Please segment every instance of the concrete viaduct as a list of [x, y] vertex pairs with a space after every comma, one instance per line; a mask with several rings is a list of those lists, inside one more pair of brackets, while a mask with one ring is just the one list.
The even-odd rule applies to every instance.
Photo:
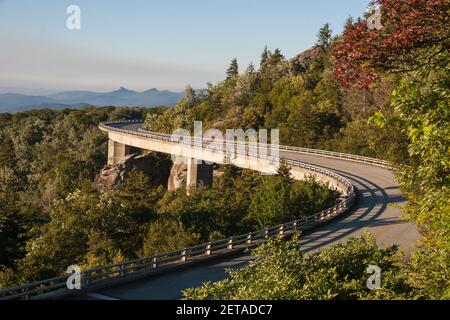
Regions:
[[[213, 172], [211, 163], [222, 164], [232, 164], [238, 167], [260, 172], [264, 174], [275, 174], [280, 164], [279, 149], [273, 150], [269, 144], [258, 144], [252, 147], [250, 143], [232, 143], [235, 150], [231, 156], [226, 155], [227, 146], [225, 141], [220, 142], [220, 152], [212, 142], [208, 144], [204, 141], [199, 142], [190, 137], [180, 142], [176, 136], [165, 134], [143, 131], [141, 122], [114, 122], [100, 125], [100, 129], [108, 133], [108, 165], [114, 165], [130, 154], [130, 146], [146, 150], [179, 156], [185, 159], [183, 163], [187, 164], [187, 189], [201, 185], [207, 186], [211, 184]], [[346, 196], [348, 188], [338, 181], [320, 173], [314, 172], [316, 179], [327, 184], [331, 187], [336, 188]], [[304, 180], [306, 176], [311, 174], [310, 170], [297, 166], [291, 166], [291, 174], [295, 180]]]
[[[388, 163], [375, 159], [326, 151], [285, 146], [280, 146], [278, 155], [256, 157], [249, 148], [230, 161], [236, 166], [266, 173], [275, 173], [275, 161], [281, 159], [290, 166], [293, 177], [300, 181], [310, 174], [340, 191], [342, 196], [338, 204], [322, 212], [281, 225], [253, 232], [160, 255], [82, 271], [84, 290], [78, 292], [68, 291], [66, 287], [67, 275], [0, 291], [0, 299], [52, 299], [73, 296], [77, 299], [180, 299], [184, 289], [200, 285], [204, 282], [221, 280], [226, 277], [225, 269], [242, 266], [254, 258], [243, 251], [276, 236], [291, 234], [299, 230], [303, 232], [299, 245], [306, 252], [311, 252], [362, 234], [366, 230], [372, 234], [380, 245], [398, 244], [403, 251], [410, 252], [420, 236], [415, 225], [401, 218], [401, 207], [405, 202]], [[191, 142], [187, 144], [174, 142], [170, 136], [164, 134], [142, 131], [142, 122], [132, 121], [101, 123], [99, 128], [108, 134], [108, 164], [113, 165], [128, 154], [130, 146], [169, 154], [182, 155], [188, 159], [188, 187], [204, 184], [210, 177], [212, 170], [207, 164], [203, 168], [194, 159], [199, 159], [221, 164], [230, 164], [229, 158]]]
[[[373, 162], [363, 157], [353, 157], [342, 154], [321, 152], [311, 149], [280, 147], [280, 156], [284, 159], [299, 160], [304, 163], [328, 169], [348, 179], [356, 187], [360, 199], [351, 213], [306, 232], [299, 243], [306, 252], [313, 251], [344, 240], [349, 237], [360, 235], [366, 230], [376, 237], [378, 243], [382, 245], [398, 244], [405, 252], [410, 252], [420, 236], [417, 230], [416, 226], [401, 219], [401, 207], [405, 201], [386, 162]], [[202, 265], [142, 281], [138, 281], [99, 291], [97, 298], [101, 299], [111, 297], [119, 299], [176, 299], [181, 297], [181, 290], [188, 287], [197, 286], [206, 281], [216, 281], [226, 277], [225, 268], [241, 266], [253, 258], [247, 255], [238, 256], [207, 265]], [[101, 126], [102, 130], [108, 132], [110, 143], [115, 145], [114, 150], [124, 150], [123, 145], [130, 145], [148, 150], [171, 153], [144, 135], [138, 137], [142, 123], [121, 123]], [[264, 172], [273, 172], [272, 165], [263, 159], [252, 164], [244, 161], [243, 165], [236, 162], [238, 166]], [[315, 174], [316, 178], [346, 193], [346, 187], [322, 174]], [[301, 168], [293, 166], [291, 172], [295, 179], [301, 180], [310, 172]], [[192, 186], [198, 182], [188, 172], [188, 183]], [[188, 171], [197, 171], [189, 161]], [[208, 159], [214, 160], [218, 163], [224, 163], [222, 159]], [[111, 149], [109, 155], [118, 156]], [[96, 298], [91, 295], [83, 298]], [[126, 154], [120, 153], [119, 159]], [[117, 161], [118, 157], [113, 159], [109, 161]], [[204, 159], [209, 157], [205, 155]]]

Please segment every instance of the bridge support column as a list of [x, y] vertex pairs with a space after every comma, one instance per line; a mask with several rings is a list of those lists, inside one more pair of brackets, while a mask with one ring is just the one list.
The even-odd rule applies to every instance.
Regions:
[[198, 164], [196, 160], [192, 158], [188, 160], [187, 169], [187, 181], [186, 185], [188, 193], [190, 188], [199, 186], [208, 187], [212, 186], [213, 180], [213, 165], [210, 165], [202, 163]]
[[129, 155], [129, 146], [116, 142], [112, 140], [108, 140], [108, 165], [114, 165], [116, 164], [128, 155]]

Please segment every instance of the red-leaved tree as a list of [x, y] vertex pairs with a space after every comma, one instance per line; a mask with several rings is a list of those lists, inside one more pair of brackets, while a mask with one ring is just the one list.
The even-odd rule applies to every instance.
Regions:
[[406, 72], [418, 68], [425, 63], [432, 63], [434, 58], [444, 51], [450, 49], [450, 22], [449, 18], [450, 6], [450, 0], [377, 0], [376, 4], [381, 6], [383, 27], [379, 30], [369, 28], [366, 21], [358, 21], [346, 30], [334, 46], [332, 55], [335, 60], [334, 74], [344, 86], [354, 85], [364, 88], [369, 87], [376, 79], [380, 72]]

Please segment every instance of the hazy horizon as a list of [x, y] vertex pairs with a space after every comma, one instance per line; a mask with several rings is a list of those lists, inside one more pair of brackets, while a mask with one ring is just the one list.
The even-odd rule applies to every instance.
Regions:
[[[27, 95], [46, 96], [58, 93], [69, 91], [81, 91], [101, 93], [110, 93], [119, 89], [124, 88], [128, 90], [133, 91], [140, 93], [153, 89], [157, 89], [159, 91], [168, 91], [173, 92], [180, 93], [184, 91], [184, 89], [180, 90], [170, 90], [153, 87], [141, 90], [134, 90], [133, 88], [129, 88], [124, 86], [119, 86], [121, 87], [113, 88], [110, 90], [98, 90], [82, 89], [72, 88], [60, 90], [56, 89], [37, 88], [33, 88], [27, 89], [29, 88], [13, 87], [0, 87], [0, 94], [6, 94], [10, 93], [15, 94]], [[204, 88], [194, 88], [196, 90], [200, 90]]]
[[[241, 71], [250, 63], [258, 64], [260, 54], [266, 44], [271, 51], [279, 47], [286, 57], [292, 57], [313, 45], [317, 31], [324, 23], [329, 22], [335, 34], [340, 33], [347, 16], [360, 16], [367, 6], [367, 1], [349, 0], [342, 4], [332, 0], [302, 1], [286, 0], [282, 1], [232, 0], [222, 4], [203, 0], [188, 3], [180, 0], [147, 2], [137, 1], [60, 1], [2, 0], [0, 4], [0, 40], [2, 44], [1, 58], [0, 89], [3, 94], [7, 88], [15, 88], [17, 93], [28, 94], [50, 93], [69, 90], [86, 90], [100, 92], [108, 92], [123, 87], [137, 91], [143, 91], [151, 88], [181, 92], [188, 83], [195, 88], [205, 88], [208, 81], [214, 83], [223, 79], [230, 60], [237, 57]], [[66, 10], [71, 3], [81, 7], [81, 30], [69, 30], [66, 26], [67, 15]]]

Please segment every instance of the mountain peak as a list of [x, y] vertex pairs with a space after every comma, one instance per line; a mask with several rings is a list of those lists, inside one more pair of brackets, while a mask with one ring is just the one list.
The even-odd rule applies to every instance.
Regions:
[[136, 91], [130, 90], [122, 86], [120, 88], [116, 90], [111, 92], [111, 93], [116, 94], [132, 94], [136, 93]]
[[159, 90], [155, 88], [151, 88], [147, 90], [142, 93], [146, 93], [159, 92]]
[[0, 94], [0, 112], [14, 112], [27, 109], [40, 108], [44, 105], [56, 109], [64, 107], [70, 107], [77, 108], [87, 104], [95, 106], [140, 106], [144, 107], [165, 106], [174, 106], [178, 100], [182, 98], [182, 93], [167, 91], [160, 91], [155, 88], [150, 89], [144, 92], [138, 92], [121, 87], [111, 92], [75, 91], [65, 91], [51, 94], [47, 96], [30, 96], [18, 94]]

